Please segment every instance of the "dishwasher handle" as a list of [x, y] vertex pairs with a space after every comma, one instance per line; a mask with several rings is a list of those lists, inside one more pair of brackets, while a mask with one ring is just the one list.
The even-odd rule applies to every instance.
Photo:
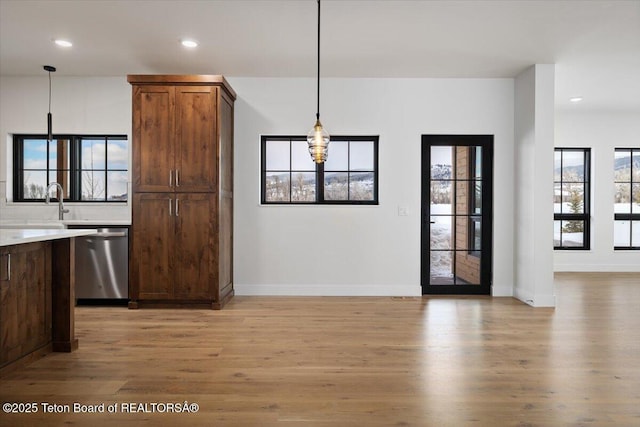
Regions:
[[[93, 237], [101, 237], [105, 238], [110, 237], [125, 237], [127, 232], [123, 231], [121, 232], [99, 232], [93, 235]], [[92, 236], [87, 236], [90, 237]]]

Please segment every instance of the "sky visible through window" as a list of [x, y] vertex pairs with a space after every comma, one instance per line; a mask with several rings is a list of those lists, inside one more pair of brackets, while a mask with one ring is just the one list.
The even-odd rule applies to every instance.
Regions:
[[[124, 139], [113, 139], [101, 137], [79, 139], [79, 144], [81, 163], [79, 168], [81, 187], [81, 200], [121, 200], [126, 201], [128, 184], [128, 141]], [[25, 199], [39, 199], [44, 197], [44, 192], [47, 185], [52, 182], [60, 181], [59, 176], [60, 172], [67, 176], [63, 181], [70, 182], [70, 172], [74, 167], [71, 157], [70, 140], [61, 138], [49, 142], [45, 139], [29, 139], [25, 138], [23, 148], [23, 183]], [[64, 162], [58, 163], [58, 146], [67, 157]], [[65, 196], [69, 197], [69, 188], [65, 188]], [[49, 145], [49, 154], [47, 158], [47, 145]], [[47, 183], [47, 170], [49, 170], [49, 177]]]

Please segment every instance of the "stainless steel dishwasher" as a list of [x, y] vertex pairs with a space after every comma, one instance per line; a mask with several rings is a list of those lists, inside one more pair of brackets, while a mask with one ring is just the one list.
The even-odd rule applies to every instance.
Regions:
[[80, 228], [96, 228], [98, 234], [76, 238], [75, 258], [76, 286], [76, 300], [128, 300], [128, 227], [89, 227], [83, 226]]

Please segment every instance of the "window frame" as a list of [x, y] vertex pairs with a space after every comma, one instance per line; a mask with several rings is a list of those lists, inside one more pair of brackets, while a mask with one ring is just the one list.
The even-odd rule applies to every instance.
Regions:
[[[563, 246], [561, 237], [559, 245], [554, 244], [554, 250], [590, 250], [591, 237], [590, 232], [591, 225], [590, 221], [591, 203], [591, 148], [585, 147], [554, 147], [554, 165], [555, 163], [555, 152], [582, 152], [584, 165], [582, 185], [583, 185], [583, 213], [554, 213], [554, 228], [556, 221], [560, 221], [561, 233], [562, 236], [562, 221], [583, 221], [583, 242], [582, 246]], [[563, 156], [561, 156], [560, 167], [560, 181], [556, 181], [554, 172], [554, 189], [558, 183], [560, 186], [560, 195], [562, 204], [562, 184], [564, 183], [563, 176]]]
[[[324, 187], [325, 167], [325, 163], [315, 164], [315, 171], [310, 170], [305, 172], [314, 172], [316, 180], [316, 201], [292, 201], [290, 196], [289, 201], [266, 201], [266, 191], [267, 173], [268, 172], [266, 165], [267, 161], [266, 150], [267, 142], [271, 140], [278, 141], [289, 140], [289, 142], [298, 141], [302, 141], [307, 142], [307, 137], [300, 135], [261, 135], [261, 167], [260, 174], [261, 178], [260, 189], [260, 201], [261, 205], [379, 205], [379, 165], [378, 161], [379, 139], [379, 135], [363, 136], [347, 136], [341, 135], [331, 136], [330, 142], [339, 141], [360, 141], [373, 142], [373, 172], [374, 177], [373, 190], [373, 200], [326, 200], [324, 197]], [[292, 173], [291, 165], [290, 163], [288, 172]], [[331, 154], [331, 145], [329, 145], [329, 157]], [[290, 156], [291, 154], [291, 144], [290, 146]], [[350, 169], [347, 173], [351, 173]]]
[[614, 242], [614, 250], [618, 251], [621, 250], [640, 250], [640, 246], [633, 246], [633, 222], [636, 221], [640, 224], [640, 213], [632, 213], [633, 195], [633, 188], [634, 184], [640, 185], [640, 181], [634, 181], [634, 164], [633, 162], [634, 154], [640, 155], [640, 148], [636, 147], [616, 147], [614, 150], [614, 163], [615, 161], [615, 153], [619, 151], [624, 152], [629, 152], [630, 156], [630, 168], [631, 166], [629, 181], [618, 181], [615, 177], [615, 169], [614, 172], [614, 188], [616, 184], [629, 184], [630, 188], [630, 200], [629, 202], [630, 206], [629, 213], [614, 213], [614, 231], [615, 229], [615, 221], [629, 221], [630, 225], [629, 230], [630, 235], [629, 246], [616, 246]]
[[[476, 224], [481, 224], [482, 215], [476, 210], [481, 209], [482, 199], [480, 199], [480, 209], [478, 206], [477, 199], [476, 186], [478, 182], [482, 185], [482, 177], [478, 178], [478, 171], [477, 166], [478, 156], [477, 149], [483, 147], [479, 146], [474, 146], [474, 149], [469, 150], [468, 172], [469, 180], [468, 202], [469, 210], [469, 215], [467, 235], [468, 237], [468, 254], [475, 257], [480, 257], [481, 251], [476, 244], [476, 238], [478, 235], [476, 232]], [[482, 165], [480, 165], [480, 174], [482, 170]], [[480, 231], [480, 237], [482, 234], [482, 228]], [[482, 155], [480, 152], [480, 159], [482, 159]]]
[[[67, 140], [69, 144], [69, 159], [68, 172], [69, 176], [68, 183], [69, 188], [65, 188], [65, 202], [82, 203], [128, 203], [129, 199], [128, 185], [129, 179], [129, 164], [127, 159], [126, 169], [120, 169], [108, 168], [108, 141], [126, 141], [129, 146], [130, 140], [127, 134], [53, 134], [51, 140]], [[51, 174], [57, 175], [58, 168], [51, 168], [49, 164], [50, 154], [50, 145], [46, 134], [13, 134], [13, 160], [12, 164], [13, 186], [13, 202], [28, 203], [43, 203], [46, 198], [25, 198], [24, 193], [24, 143], [28, 140], [42, 140], [47, 141], [46, 162], [46, 167], [38, 170], [46, 173], [46, 183], [57, 182], [57, 178], [51, 180]], [[105, 140], [105, 150], [104, 169], [82, 169], [82, 142], [88, 140], [101, 140]], [[104, 190], [104, 199], [82, 199], [82, 172], [95, 170], [104, 171], [105, 175]], [[127, 198], [123, 200], [116, 200], [108, 199], [108, 181], [107, 176], [109, 172], [127, 172]], [[55, 201], [59, 199], [56, 191], [51, 200]]]

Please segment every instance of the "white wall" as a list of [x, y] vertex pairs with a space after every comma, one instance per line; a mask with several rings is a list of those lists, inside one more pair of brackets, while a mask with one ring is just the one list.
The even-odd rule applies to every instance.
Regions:
[[[235, 282], [238, 294], [365, 295], [420, 295], [420, 147], [422, 134], [495, 134], [493, 295], [513, 295], [513, 220], [513, 134], [513, 79], [323, 79], [321, 105], [322, 121], [333, 134], [380, 134], [380, 206], [259, 206], [259, 139], [261, 134], [306, 134], [313, 124], [315, 111], [315, 79], [228, 78], [238, 95], [235, 114], [235, 214], [234, 237]], [[131, 136], [131, 89], [125, 77], [101, 78], [54, 77], [52, 111], [55, 132], [121, 133]], [[5, 188], [10, 182], [10, 134], [16, 133], [46, 132], [48, 81], [46, 77], [5, 77], [0, 77], [0, 218], [56, 218], [56, 207], [43, 205], [7, 203]], [[70, 219], [130, 219], [129, 205], [91, 205], [70, 203]], [[408, 207], [409, 216], [398, 216], [398, 206]]]
[[[131, 139], [131, 86], [126, 80], [126, 76], [97, 78], [61, 77], [52, 74], [52, 101], [53, 133], [127, 134]], [[48, 77], [21, 77], [1, 76], [0, 81], [0, 219], [57, 219], [57, 206], [31, 203], [12, 203], [12, 178], [11, 173], [12, 133], [47, 133], [48, 93]], [[111, 204], [64, 203], [70, 209], [70, 213], [64, 216], [68, 219], [107, 219], [130, 220], [130, 206], [125, 203]]]
[[553, 185], [554, 133], [554, 65], [536, 65], [522, 72], [515, 80], [515, 201], [515, 272], [516, 282], [514, 294], [519, 299], [537, 307], [546, 306], [555, 306], [555, 299], [553, 283]]
[[[379, 135], [379, 206], [261, 206], [259, 202], [260, 190], [260, 134], [306, 134], [313, 124], [315, 112], [315, 79], [228, 78], [238, 95], [235, 113], [235, 176], [234, 276], [237, 294], [342, 295], [420, 295], [420, 220], [421, 134], [495, 134], [493, 295], [512, 295], [513, 285], [513, 79], [323, 79], [321, 90], [321, 118], [330, 133], [345, 135]], [[398, 206], [408, 207], [409, 216], [398, 216]]]
[[555, 147], [572, 147], [591, 148], [592, 177], [591, 188], [591, 249], [587, 251], [554, 251], [554, 271], [621, 271], [640, 272], [640, 251], [613, 251], [614, 183], [614, 148], [640, 147], [640, 115], [636, 113], [610, 112], [583, 112], [580, 105], [576, 105], [574, 111], [558, 111], [555, 130]]

